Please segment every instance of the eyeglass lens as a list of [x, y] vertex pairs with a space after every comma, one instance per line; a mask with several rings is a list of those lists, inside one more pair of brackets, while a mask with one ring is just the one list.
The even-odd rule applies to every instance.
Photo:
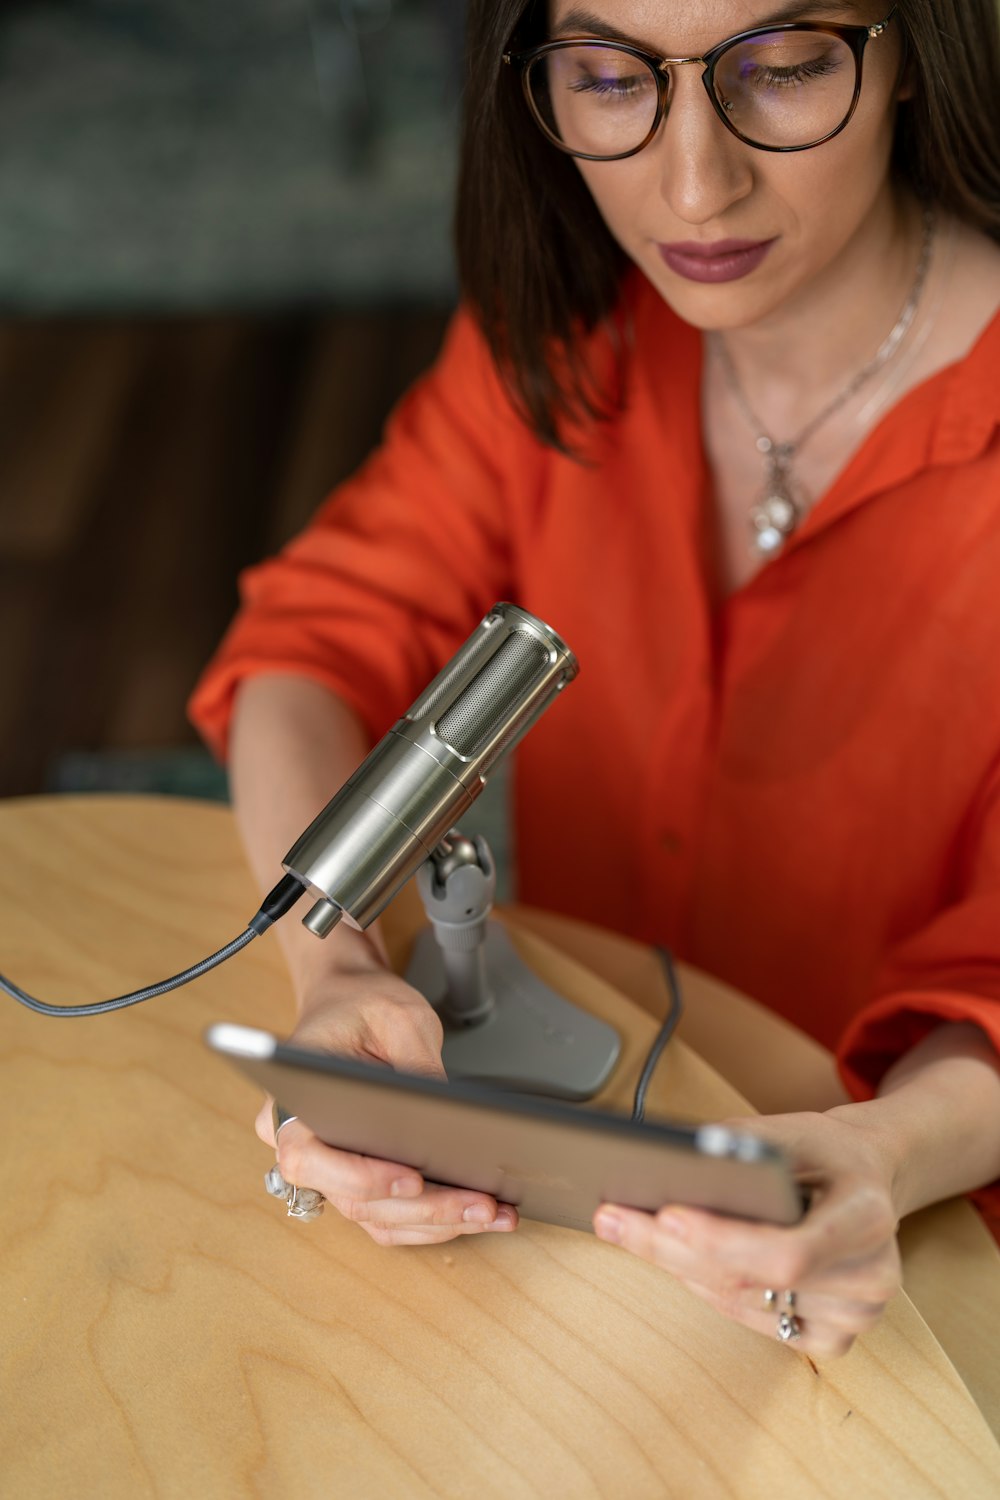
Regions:
[[[855, 54], [845, 41], [829, 32], [793, 31], [770, 33], [733, 45], [716, 60], [713, 91], [732, 126], [751, 143], [772, 147], [795, 147], [816, 143], [842, 125], [852, 106], [856, 80]], [[578, 46], [563, 47], [537, 57], [529, 69], [528, 82], [534, 107], [550, 132], [570, 151], [596, 157], [621, 155], [640, 147], [654, 126], [658, 99], [657, 77], [652, 68], [631, 54], [611, 46]]]

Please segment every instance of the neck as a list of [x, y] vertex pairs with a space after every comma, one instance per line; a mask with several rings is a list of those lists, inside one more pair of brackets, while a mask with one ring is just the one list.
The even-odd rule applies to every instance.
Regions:
[[921, 210], [912, 200], [899, 200], [887, 192], [884, 200], [823, 275], [761, 322], [720, 334], [743, 388], [756, 392], [755, 406], [771, 430], [783, 435], [797, 428], [873, 357], [901, 313], [916, 273], [922, 239]]

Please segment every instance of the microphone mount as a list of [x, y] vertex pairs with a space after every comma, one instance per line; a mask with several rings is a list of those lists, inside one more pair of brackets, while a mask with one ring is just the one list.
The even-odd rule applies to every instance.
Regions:
[[429, 924], [418, 936], [404, 976], [436, 1009], [444, 1028], [443, 1061], [448, 1074], [521, 1092], [578, 1101], [592, 1097], [609, 1077], [621, 1048], [616, 1031], [553, 990], [523, 961], [503, 924], [491, 918], [496, 880], [495, 864], [484, 836], [469, 838], [453, 827], [418, 870], [415, 878]]
[[441, 1003], [443, 1016], [456, 1027], [475, 1025], [487, 1019], [495, 1004], [485, 961], [486, 922], [493, 905], [496, 883], [495, 868], [485, 837], [467, 838], [454, 828], [440, 843], [416, 873], [417, 886], [442, 960], [446, 985]]

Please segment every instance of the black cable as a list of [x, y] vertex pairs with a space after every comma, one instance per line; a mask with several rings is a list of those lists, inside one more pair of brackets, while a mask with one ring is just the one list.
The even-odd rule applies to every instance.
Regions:
[[658, 1033], [649, 1050], [636, 1087], [631, 1118], [633, 1122], [640, 1122], [644, 1119], [645, 1098], [649, 1083], [663, 1050], [673, 1033], [683, 1012], [683, 1002], [672, 956], [666, 948], [657, 946], [655, 950], [661, 962], [669, 993], [670, 1007]]
[[289, 911], [306, 889], [305, 884], [292, 875], [286, 875], [269, 893], [242, 934], [207, 958], [165, 981], [106, 1001], [75, 1005], [53, 1005], [36, 999], [0, 974], [0, 989], [33, 1011], [48, 1016], [90, 1016], [121, 1009], [164, 994], [199, 977], [235, 954]]

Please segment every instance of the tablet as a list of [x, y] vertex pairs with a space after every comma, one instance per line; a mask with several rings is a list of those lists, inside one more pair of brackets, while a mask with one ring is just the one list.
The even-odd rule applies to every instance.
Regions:
[[516, 1206], [525, 1217], [590, 1231], [594, 1212], [602, 1201], [653, 1211], [669, 1203], [682, 1203], [751, 1219], [791, 1225], [803, 1215], [804, 1200], [783, 1155], [770, 1144], [719, 1125], [694, 1126], [654, 1121], [637, 1122], [600, 1110], [505, 1092], [462, 1080], [445, 1082], [284, 1044], [267, 1032], [222, 1022], [209, 1028], [205, 1039], [329, 1145], [398, 1162], [418, 1170], [428, 1181], [481, 1191]]

